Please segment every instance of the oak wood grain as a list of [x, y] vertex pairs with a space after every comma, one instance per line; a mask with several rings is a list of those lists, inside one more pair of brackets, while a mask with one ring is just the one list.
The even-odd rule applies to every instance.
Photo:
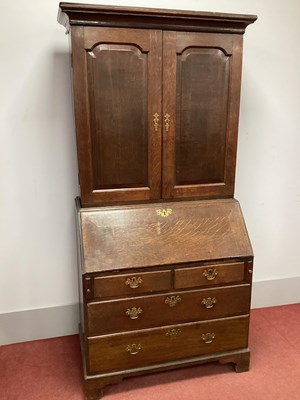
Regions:
[[191, 288], [199, 286], [209, 286], [218, 285], [226, 283], [234, 283], [242, 282], [245, 278], [245, 263], [236, 263], [228, 264], [224, 264], [214, 264], [207, 266], [196, 267], [188, 268], [179, 268], [174, 271], [174, 288], [176, 289]]
[[[252, 256], [252, 251], [248, 236], [239, 205], [236, 200], [217, 200], [213, 201], [205, 201], [161, 203], [131, 206], [94, 208], [88, 209], [83, 208], [79, 211], [81, 220], [82, 232], [82, 244], [84, 257], [83, 272], [87, 273], [137, 267], [184, 263], [203, 260], [212, 260], [220, 258]], [[173, 210], [168, 217], [160, 216], [157, 212], [164, 210]]]
[[140, 201], [161, 198], [161, 124], [156, 131], [153, 125], [153, 113], [160, 113], [161, 99], [161, 31], [150, 31], [135, 29], [127, 30], [108, 28], [74, 27], [71, 34], [73, 67], [74, 102], [81, 200], [84, 206], [109, 202]]
[[[247, 333], [249, 321], [248, 316], [244, 316], [237, 318], [232, 318], [187, 324], [166, 326], [154, 329], [141, 331], [133, 333], [124, 333], [93, 338], [88, 339], [90, 356], [88, 370], [91, 373], [100, 373], [140, 367], [167, 361], [178, 360], [198, 355], [222, 352], [229, 350], [241, 349], [247, 347]], [[140, 345], [140, 350], [136, 354], [132, 354], [127, 350], [127, 346], [133, 344]], [[205, 343], [201, 336], [208, 333], [214, 333], [214, 338], [211, 343]], [[172, 329], [179, 330], [178, 335], [173, 338], [168, 334]]]
[[115, 296], [134, 295], [142, 293], [149, 293], [162, 291], [171, 289], [171, 270], [167, 271], [139, 272], [135, 274], [123, 274], [114, 276], [108, 275], [109, 276], [95, 277], [93, 280], [93, 298], [99, 298], [110, 297]]
[[[250, 305], [250, 285], [239, 285], [227, 287], [198, 290], [171, 292], [161, 295], [149, 295], [144, 297], [87, 303], [88, 336], [100, 335], [108, 333], [136, 330], [169, 324], [195, 321], [200, 320], [206, 320], [244, 314], [248, 312]], [[207, 298], [215, 300], [211, 308], [207, 308], [203, 303]], [[130, 311], [135, 311], [140, 310], [133, 320], [130, 316]]]

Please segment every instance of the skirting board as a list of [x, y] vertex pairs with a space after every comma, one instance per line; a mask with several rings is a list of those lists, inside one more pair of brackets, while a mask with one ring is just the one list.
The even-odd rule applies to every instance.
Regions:
[[[78, 333], [79, 311], [78, 304], [67, 305], [54, 307], [20, 311], [16, 312], [0, 314], [0, 345], [15, 343], [34, 340], [70, 335]], [[300, 277], [263, 281], [258, 281], [253, 283], [253, 288], [251, 308], [259, 308], [276, 306], [296, 303], [300, 303]]]
[[29, 310], [0, 314], [0, 345], [29, 341], [76, 334], [80, 331], [78, 330], [79, 316], [79, 304], [70, 304], [72, 305], [67, 305]]

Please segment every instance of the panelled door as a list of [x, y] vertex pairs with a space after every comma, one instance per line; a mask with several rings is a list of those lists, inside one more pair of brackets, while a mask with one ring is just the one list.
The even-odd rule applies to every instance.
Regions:
[[209, 33], [163, 32], [163, 115], [164, 121], [163, 144], [163, 198], [216, 197], [233, 196], [234, 183], [239, 104], [242, 46], [242, 36], [238, 35]]
[[233, 34], [201, 33], [135, 29], [88, 27], [72, 27], [73, 79], [81, 196], [83, 207], [95, 204], [130, 201], [145, 201], [154, 199], [232, 197], [234, 189], [234, 184], [239, 105], [242, 46], [242, 36]]
[[162, 32], [154, 30], [126, 29], [83, 27], [73, 27], [72, 34], [73, 79], [80, 183], [82, 204], [86, 206], [106, 202], [137, 201], [161, 198], [161, 126], [160, 122], [162, 62]]

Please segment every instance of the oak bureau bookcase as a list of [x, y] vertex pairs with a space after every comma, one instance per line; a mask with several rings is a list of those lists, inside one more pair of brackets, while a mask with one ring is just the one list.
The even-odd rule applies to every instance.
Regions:
[[237, 142], [243, 35], [247, 26], [256, 20], [257, 16], [186, 11], [60, 3], [58, 21], [65, 26], [70, 36], [80, 195], [76, 200], [81, 317], [81, 341], [84, 371], [85, 397], [90, 400], [100, 398], [102, 387], [120, 381], [125, 377], [213, 361], [233, 363], [238, 373], [249, 369], [248, 333], [253, 261], [253, 254], [239, 204], [234, 198], [234, 188]]

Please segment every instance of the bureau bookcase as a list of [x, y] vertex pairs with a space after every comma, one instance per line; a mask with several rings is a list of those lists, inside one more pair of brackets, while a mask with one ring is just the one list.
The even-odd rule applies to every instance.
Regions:
[[98, 399], [103, 387], [129, 376], [211, 361], [232, 362], [238, 372], [249, 369], [248, 333], [253, 255], [239, 204], [234, 198], [234, 188], [242, 59], [243, 35], [247, 26], [255, 21], [256, 16], [200, 12], [60, 3], [58, 19], [70, 35], [74, 104], [80, 189], [80, 198], [76, 199], [81, 316], [81, 340], [84, 370], [85, 394], [87, 399]]

